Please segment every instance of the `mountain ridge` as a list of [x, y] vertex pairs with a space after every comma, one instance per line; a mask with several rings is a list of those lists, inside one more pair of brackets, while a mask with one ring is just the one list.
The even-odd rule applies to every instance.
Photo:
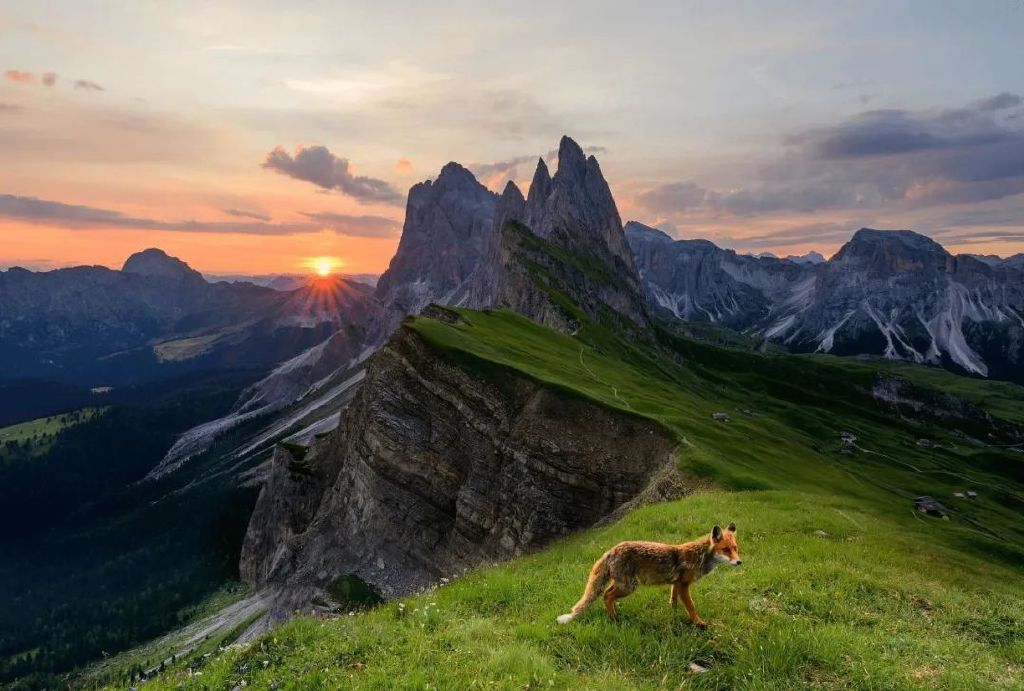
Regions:
[[[738, 255], [706, 241], [673, 240], [661, 232], [633, 222], [627, 229], [652, 303], [683, 319], [716, 322], [805, 351], [845, 354], [867, 354], [944, 366], [971, 374], [1024, 381], [1019, 365], [1024, 361], [1024, 273], [1004, 261], [994, 266], [968, 255], [953, 255], [929, 237], [907, 230], [885, 231], [865, 228], [856, 232], [831, 259], [819, 264], [802, 264], [785, 260]], [[673, 254], [673, 261], [655, 256], [652, 246]]]

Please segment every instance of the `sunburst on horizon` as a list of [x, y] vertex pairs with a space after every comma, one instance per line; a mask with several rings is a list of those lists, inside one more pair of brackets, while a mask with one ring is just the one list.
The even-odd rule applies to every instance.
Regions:
[[344, 266], [344, 262], [336, 257], [330, 256], [319, 256], [310, 258], [305, 262], [306, 267], [312, 270], [318, 277], [325, 278], [334, 273], [338, 269]]

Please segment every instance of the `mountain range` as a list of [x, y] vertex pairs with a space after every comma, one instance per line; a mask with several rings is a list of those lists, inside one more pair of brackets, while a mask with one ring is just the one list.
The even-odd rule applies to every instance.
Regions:
[[932, 239], [908, 230], [885, 231], [862, 228], [827, 262], [813, 263], [740, 255], [703, 240], [675, 240], [658, 230], [630, 222], [626, 232], [652, 305], [684, 320], [714, 322], [803, 351], [850, 355], [873, 355], [936, 365], [975, 375], [1024, 381], [1024, 273], [1016, 260], [984, 261], [971, 255], [952, 255]]
[[271, 366], [316, 345], [351, 321], [363, 321], [376, 307], [369, 287], [341, 279], [322, 279], [296, 290], [284, 292], [247, 283], [207, 282], [200, 273], [158, 249], [147, 249], [128, 258], [121, 270], [85, 266], [42, 272], [13, 268], [0, 272], [0, 380], [35, 378], [95, 387], [121, 386], [159, 379], [189, 371]]

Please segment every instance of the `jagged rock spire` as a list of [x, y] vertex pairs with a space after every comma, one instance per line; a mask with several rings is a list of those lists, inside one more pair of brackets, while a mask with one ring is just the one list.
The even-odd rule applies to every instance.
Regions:
[[376, 296], [400, 318], [418, 312], [430, 302], [456, 303], [466, 281], [474, 273], [492, 245], [493, 219], [498, 197], [477, 181], [469, 170], [457, 163], [451, 161], [442, 168], [436, 180], [417, 183], [409, 192], [405, 221], [399, 247], [388, 268], [378, 282]]
[[602, 253], [609, 252], [622, 263], [624, 270], [635, 274], [632, 257], [624, 236], [621, 220], [611, 193], [596, 158], [586, 156], [582, 148], [571, 137], [563, 136], [560, 142], [558, 166], [554, 176], [549, 178], [547, 166], [540, 159], [526, 203], [525, 223], [538, 235], [549, 238], [556, 233], [568, 249]]
[[543, 158], [539, 158], [535, 172], [528, 193], [526, 204], [528, 216], [533, 216], [537, 214], [544, 203], [551, 193], [552, 181], [548, 168]]

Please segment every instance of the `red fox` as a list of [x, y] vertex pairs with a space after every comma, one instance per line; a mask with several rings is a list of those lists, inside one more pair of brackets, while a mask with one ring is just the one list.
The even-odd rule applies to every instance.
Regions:
[[735, 538], [736, 526], [731, 522], [724, 532], [720, 526], [715, 525], [710, 534], [693, 541], [678, 545], [639, 541], [622, 542], [604, 553], [593, 566], [583, 595], [570, 612], [557, 617], [559, 624], [567, 624], [581, 614], [602, 592], [607, 612], [613, 621], [617, 620], [616, 601], [631, 594], [638, 585], [656, 585], [671, 584], [670, 603], [676, 609], [678, 601], [682, 601], [693, 624], [702, 628], [707, 624], [699, 617], [689, 592], [690, 585], [709, 573], [719, 564], [727, 563], [738, 566], [742, 563]]

